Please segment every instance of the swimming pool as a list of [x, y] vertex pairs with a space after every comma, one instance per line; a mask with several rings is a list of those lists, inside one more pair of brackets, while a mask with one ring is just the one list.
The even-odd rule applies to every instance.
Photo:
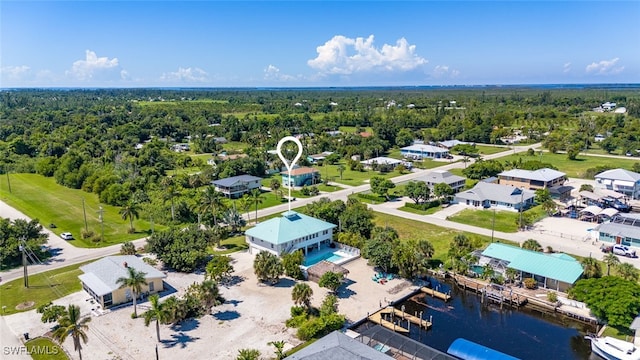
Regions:
[[323, 260], [325, 260], [334, 263], [338, 263], [345, 258], [332, 252], [327, 252], [323, 253], [320, 253], [305, 257], [303, 264], [306, 267], [310, 267]]

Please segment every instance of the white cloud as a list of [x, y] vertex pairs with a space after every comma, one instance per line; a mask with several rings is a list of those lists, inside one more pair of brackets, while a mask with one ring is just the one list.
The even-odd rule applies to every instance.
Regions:
[[264, 79], [266, 80], [289, 81], [296, 80], [296, 77], [288, 74], [281, 73], [279, 68], [275, 66], [270, 64], [268, 67], [264, 69]]
[[8, 66], [0, 67], [0, 73], [3, 79], [6, 79], [10, 81], [17, 81], [24, 80], [25, 77], [29, 76], [30, 72], [30, 67], [25, 65], [19, 66]]
[[108, 80], [109, 79], [118, 78], [120, 73], [119, 68], [119, 62], [117, 58], [99, 57], [97, 55], [94, 51], [86, 50], [85, 55], [85, 59], [75, 61], [72, 66], [71, 70], [67, 70], [66, 74], [74, 79], [82, 81], [94, 80], [97, 78]]
[[208, 77], [208, 73], [203, 70], [199, 68], [190, 68], [192, 67], [185, 68], [179, 67], [177, 72], [173, 72], [163, 73], [160, 79], [163, 81], [169, 81], [192, 82], [203, 82], [207, 81]]
[[306, 64], [324, 74], [332, 74], [347, 75], [366, 72], [403, 72], [413, 70], [422, 65], [429, 62], [415, 53], [416, 46], [408, 43], [405, 38], [398, 39], [395, 45], [385, 44], [379, 49], [374, 46], [374, 36], [372, 35], [365, 39], [361, 37], [353, 39], [340, 35], [336, 36], [316, 48], [318, 54], [316, 58], [309, 60]]
[[585, 72], [589, 73], [593, 73], [597, 75], [613, 75], [621, 73], [624, 69], [624, 66], [620, 66], [616, 67], [616, 65], [620, 58], [615, 58], [610, 60], [603, 60], [598, 63], [594, 62], [586, 66]]
[[571, 71], [571, 64], [572, 66], [571, 62], [568, 62], [563, 65], [563, 73], [567, 73]]
[[460, 73], [459, 71], [454, 69], [450, 69], [450, 67], [446, 65], [437, 65], [433, 70], [433, 77], [436, 78], [448, 77], [453, 78], [457, 77]]

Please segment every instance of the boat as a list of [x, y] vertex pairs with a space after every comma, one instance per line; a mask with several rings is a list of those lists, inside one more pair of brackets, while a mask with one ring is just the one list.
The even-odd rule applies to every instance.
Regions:
[[592, 352], [607, 360], [640, 360], [640, 349], [637, 349], [633, 343], [607, 336], [606, 337], [586, 336], [584, 337], [590, 340]]

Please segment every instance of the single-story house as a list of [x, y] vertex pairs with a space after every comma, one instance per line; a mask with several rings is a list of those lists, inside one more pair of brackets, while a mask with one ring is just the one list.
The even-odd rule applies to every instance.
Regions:
[[306, 185], [308, 186], [316, 184], [320, 182], [320, 171], [312, 167], [299, 167], [291, 170], [291, 178], [289, 178], [289, 173], [286, 171], [281, 172], [282, 178], [282, 185], [286, 187], [293, 186], [302, 186]]
[[261, 179], [262, 178], [250, 175], [241, 175], [217, 180], [212, 182], [216, 189], [218, 191], [230, 198], [237, 198], [241, 197], [246, 193], [248, 193], [252, 190], [261, 187]]
[[[492, 243], [482, 252], [479, 261], [480, 264], [487, 263], [500, 263], [505, 265], [504, 269], [511, 268], [518, 271], [520, 280], [527, 278], [533, 278], [538, 282], [538, 286], [559, 291], [565, 292], [583, 275], [583, 268], [579, 261], [569, 255], [562, 253], [547, 254], [500, 243]], [[499, 267], [496, 271], [503, 271]]]
[[568, 201], [571, 197], [571, 192], [574, 188], [571, 186], [564, 185], [561, 185], [557, 186], [553, 186], [548, 188], [551, 198], [556, 200], [563, 201]]
[[147, 295], [157, 293], [164, 290], [163, 279], [167, 278], [164, 273], [145, 263], [138, 257], [134, 255], [124, 255], [120, 256], [108, 256], [79, 268], [85, 273], [79, 276], [83, 288], [103, 309], [127, 302], [132, 301], [132, 293], [130, 288], [121, 288], [117, 281], [119, 278], [128, 277], [128, 267], [131, 267], [138, 271], [145, 273], [146, 284], [142, 286], [142, 291], [140, 295]]
[[446, 170], [434, 170], [427, 173], [426, 175], [416, 179], [417, 181], [421, 181], [425, 182], [428, 187], [432, 190], [436, 184], [444, 183], [450, 186], [456, 193], [465, 188], [466, 178], [453, 174]]
[[523, 187], [530, 190], [544, 189], [548, 189], [552, 187], [563, 185], [566, 180], [566, 174], [559, 171], [547, 168], [544, 168], [533, 171], [529, 170], [515, 169], [504, 171], [498, 174], [499, 184], [504, 185], [508, 185], [518, 187]]
[[259, 224], [245, 232], [247, 242], [249, 246], [249, 252], [253, 254], [262, 251], [268, 251], [278, 255], [285, 253], [291, 253], [301, 249], [306, 254], [314, 249], [319, 250], [324, 246], [328, 246], [332, 242], [333, 236], [333, 230], [337, 225], [293, 211], [286, 211], [282, 216], [273, 218]]
[[627, 214], [619, 213], [611, 217], [610, 221], [601, 224], [594, 228], [598, 231], [598, 240], [603, 242], [621, 244], [636, 247], [640, 247], [640, 214]]
[[466, 144], [471, 144], [472, 146], [472, 143], [462, 141], [454, 139], [450, 140], [446, 140], [437, 142], [437, 146], [448, 149], [450, 149], [457, 145]]
[[444, 148], [426, 144], [415, 144], [413, 145], [407, 146], [400, 149], [402, 156], [406, 158], [415, 159], [413, 160], [428, 158], [438, 159], [442, 158], [446, 158], [449, 154], [449, 150]]
[[635, 172], [619, 168], [605, 171], [596, 175], [595, 174], [596, 188], [612, 190], [625, 195], [633, 199], [640, 199], [640, 174]]
[[365, 168], [373, 168], [379, 166], [383, 166], [387, 167], [391, 170], [395, 169], [398, 166], [402, 164], [408, 169], [412, 167], [411, 163], [405, 161], [387, 157], [377, 157], [359, 162], [364, 165]]
[[517, 211], [526, 209], [534, 204], [535, 194], [533, 191], [523, 189], [511, 186], [482, 182], [478, 182], [472, 189], [457, 193], [454, 198], [455, 203], [465, 204], [476, 207], [504, 209], [505, 210]]
[[315, 164], [321, 161], [322, 161], [328, 156], [334, 153], [329, 151], [325, 151], [319, 154], [315, 154], [307, 156], [307, 160], [312, 163]]

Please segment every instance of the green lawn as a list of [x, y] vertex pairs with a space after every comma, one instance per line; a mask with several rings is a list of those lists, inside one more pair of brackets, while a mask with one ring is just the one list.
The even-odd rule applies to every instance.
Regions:
[[614, 327], [607, 325], [605, 329], [602, 334], [602, 336], [609, 336], [617, 338], [622, 340], [629, 341], [629, 340], [633, 341], [633, 338], [635, 335], [634, 331], [627, 328], [621, 327]]
[[45, 337], [40, 337], [29, 340], [25, 344], [28, 352], [34, 360], [68, 360], [69, 358], [64, 351], [59, 345], [50, 339]]
[[[472, 209], [464, 209], [456, 214], [448, 217], [449, 220], [460, 223], [488, 229], [492, 229], [494, 222], [494, 211], [487, 209], [480, 210]], [[505, 210], [497, 210], [495, 213], [495, 225], [494, 230], [502, 232], [513, 233], [518, 231], [518, 227], [519, 213]], [[539, 205], [526, 211], [527, 212], [534, 212], [537, 219], [540, 219], [546, 215]]]
[[[358, 186], [367, 183], [370, 178], [374, 176], [380, 176], [386, 178], [390, 178], [401, 175], [396, 171], [385, 173], [381, 173], [377, 171], [369, 170], [361, 171], [354, 171], [350, 170], [346, 163], [343, 160], [340, 164], [332, 165], [314, 166], [320, 173], [323, 180], [328, 178], [331, 181], [328, 183], [336, 183], [354, 186]], [[344, 166], [344, 170], [341, 177], [337, 167], [340, 165]]]
[[245, 250], [248, 248], [248, 244], [246, 243], [246, 239], [244, 235], [238, 235], [240, 236], [231, 237], [221, 241], [220, 247], [226, 249], [221, 251], [212, 251], [216, 254], [220, 254], [224, 255], [236, 252]]
[[[357, 129], [355, 126], [340, 126], [338, 130], [344, 133], [355, 133]], [[372, 127], [364, 127], [366, 128], [362, 128], [364, 132], [369, 132], [367, 133], [373, 134], [373, 130]]]
[[238, 141], [229, 141], [229, 142], [222, 144], [222, 148], [227, 151], [242, 151], [247, 148], [251, 146], [250, 145], [246, 143]]
[[[471, 233], [462, 232], [437, 226], [432, 224], [398, 217], [382, 213], [376, 212], [374, 222], [378, 226], [389, 226], [394, 228], [398, 233], [401, 239], [425, 239], [431, 242], [435, 249], [434, 258], [446, 263], [450, 242], [454, 236], [460, 233], [464, 234], [475, 243], [483, 248], [492, 241], [490, 237]], [[511, 244], [511, 242], [504, 240], [500, 240], [501, 242]]]
[[[129, 234], [129, 221], [122, 219], [118, 212], [120, 208], [100, 203], [97, 195], [80, 190], [72, 189], [56, 184], [54, 179], [34, 174], [10, 174], [11, 194], [8, 189], [6, 176], [0, 177], [0, 199], [33, 219], [38, 219], [43, 226], [48, 227], [52, 223], [56, 225], [56, 229], [50, 229], [58, 235], [63, 232], [71, 232], [75, 239], [68, 242], [77, 247], [104, 247], [140, 238], [146, 236], [150, 233], [150, 225], [147, 221], [139, 219], [132, 222], [137, 233]], [[99, 217], [100, 205], [104, 212], [104, 241], [96, 243], [81, 239], [81, 230], [85, 228], [83, 205], [83, 198], [85, 206], [88, 229], [96, 234], [100, 234], [102, 229]], [[162, 227], [156, 224], [155, 228], [157, 230]]]
[[[4, 314], [8, 315], [19, 312], [31, 310], [36, 308], [51, 301], [82, 290], [81, 283], [78, 278], [83, 272], [78, 268], [94, 260], [90, 261], [32, 275], [29, 275], [29, 288], [24, 288], [23, 278], [16, 279], [8, 282], [0, 286], [0, 308], [4, 308]], [[16, 309], [16, 305], [31, 301], [35, 304], [31, 307], [20, 310]]]
[[489, 155], [506, 151], [510, 151], [510, 148], [505, 146], [504, 147], [500, 146], [489, 146], [478, 144], [475, 145], [476, 149], [478, 149], [479, 154], [482, 155]]
[[623, 168], [631, 171], [633, 164], [640, 160], [589, 156], [580, 154], [576, 160], [568, 160], [566, 154], [554, 154], [547, 152], [543, 152], [542, 155], [538, 154], [530, 156], [519, 154], [513, 154], [500, 158], [500, 162], [511, 161], [516, 161], [521, 157], [523, 162], [531, 160], [538, 160], [547, 163], [551, 163], [560, 171], [566, 173], [568, 177], [584, 178], [586, 169], [606, 165], [615, 168]]
[[405, 206], [403, 206], [397, 209], [403, 211], [420, 215], [430, 215], [435, 213], [442, 209], [442, 207], [438, 206], [430, 208], [426, 210], [425, 211], [412, 208]]

